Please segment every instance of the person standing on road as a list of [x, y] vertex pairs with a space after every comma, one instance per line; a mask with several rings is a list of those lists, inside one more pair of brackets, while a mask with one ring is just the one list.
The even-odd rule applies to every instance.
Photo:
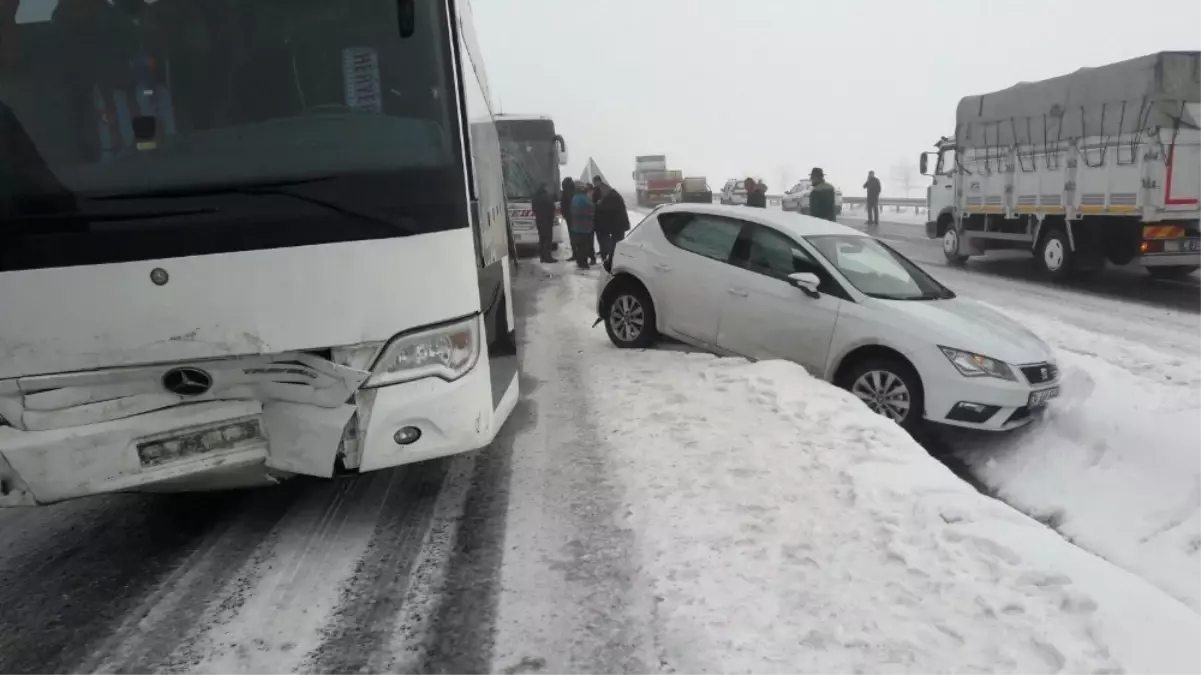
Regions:
[[874, 171], [869, 171], [868, 178], [864, 185], [866, 192], [867, 222], [869, 226], [879, 226], [879, 198], [881, 191], [881, 184], [878, 178], [875, 176]]
[[600, 254], [602, 261], [611, 259], [617, 242], [623, 239], [630, 226], [628, 212], [624, 199], [616, 190], [604, 183], [598, 183], [597, 190], [600, 195], [595, 207], [595, 228], [600, 247]]
[[766, 208], [766, 196], [765, 191], [761, 185], [755, 179], [748, 177], [744, 183], [747, 192], [746, 203], [747, 207]]
[[545, 186], [540, 185], [532, 199], [532, 204], [539, 240], [540, 261], [544, 263], [552, 263], [557, 261], [552, 255], [552, 248], [555, 212], [555, 203]]
[[809, 216], [836, 222], [836, 203], [834, 186], [824, 180], [824, 171], [820, 168], [813, 168], [810, 175], [812, 186], [810, 195]]
[[575, 187], [573, 179], [569, 178], [564, 178], [561, 185], [560, 213], [569, 228], [571, 223], [571, 208], [572, 202], [575, 192]]
[[571, 217], [569, 221], [569, 230], [571, 235], [573, 255], [578, 269], [590, 269], [590, 259], [595, 256], [592, 245], [594, 234], [595, 205], [586, 186], [582, 186], [574, 194], [570, 207]]

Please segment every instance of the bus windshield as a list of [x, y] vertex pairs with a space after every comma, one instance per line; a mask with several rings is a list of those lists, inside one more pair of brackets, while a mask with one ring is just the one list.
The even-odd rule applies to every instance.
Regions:
[[[453, 80], [449, 72], [450, 31], [438, 0], [245, 1], [165, 0], [20, 0], [16, 13], [0, 20], [0, 132], [6, 153], [0, 159], [0, 230], [52, 223], [57, 213], [97, 231], [92, 213], [107, 223], [121, 222], [124, 212], [137, 209], [137, 228], [239, 221], [240, 228], [286, 218], [300, 234], [311, 219], [344, 222], [349, 206], [368, 212], [339, 237], [391, 236], [466, 225], [452, 214], [464, 199]], [[271, 235], [242, 249], [318, 243], [331, 237], [309, 231], [292, 240]], [[171, 203], [171, 217], [154, 218], [147, 198], [186, 198], [186, 204]], [[196, 254], [174, 250], [145, 251], [136, 257]], [[114, 262], [118, 257], [59, 262], [66, 264]], [[12, 251], [0, 270], [13, 269]], [[372, 220], [392, 224], [364, 230]]]
[[497, 120], [496, 124], [502, 156], [505, 195], [510, 201], [527, 200], [533, 196], [539, 186], [544, 186], [551, 195], [558, 195], [561, 188], [557, 149], [553, 122], [549, 120]]

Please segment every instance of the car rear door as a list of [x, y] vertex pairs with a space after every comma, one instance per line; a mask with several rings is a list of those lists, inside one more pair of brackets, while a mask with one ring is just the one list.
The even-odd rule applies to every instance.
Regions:
[[[762, 225], [753, 225], [737, 246], [727, 278], [729, 283], [722, 291], [723, 300], [720, 327], [717, 343], [720, 349], [758, 360], [778, 358], [797, 362], [818, 378], [823, 376], [834, 331], [846, 292], [802, 245], [783, 233]], [[811, 297], [788, 281], [787, 275], [799, 272], [816, 273], [822, 281], [818, 297]]]
[[664, 238], [647, 256], [653, 286], [657, 291], [655, 301], [662, 325], [672, 332], [708, 345], [716, 345], [723, 295], [729, 284], [728, 274], [737, 271], [729, 262], [744, 224], [739, 220], [705, 214], [674, 212], [659, 215], [658, 221]]

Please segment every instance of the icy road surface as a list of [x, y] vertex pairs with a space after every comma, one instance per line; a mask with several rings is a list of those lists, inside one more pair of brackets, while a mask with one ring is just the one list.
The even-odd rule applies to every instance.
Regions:
[[846, 395], [783, 363], [753, 364], [667, 350], [624, 352], [610, 347], [601, 327], [591, 328], [593, 295], [600, 270], [577, 274], [566, 264], [526, 263], [515, 276], [523, 356], [523, 397], [498, 441], [480, 453], [334, 482], [300, 480], [266, 491], [194, 496], [118, 496], [0, 514], [0, 672], [593, 671], [1094, 671], [1194, 672], [1201, 669], [1194, 640], [1201, 626], [1196, 611], [1138, 577], [1067, 543], [1052, 530], [967, 487], [895, 428]]

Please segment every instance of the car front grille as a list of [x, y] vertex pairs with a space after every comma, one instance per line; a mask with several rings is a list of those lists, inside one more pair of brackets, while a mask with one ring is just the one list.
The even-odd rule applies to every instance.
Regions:
[[1031, 384], [1041, 384], [1055, 380], [1058, 375], [1058, 370], [1056, 365], [1052, 363], [1044, 363], [1025, 366], [1020, 367], [1023, 374]]

